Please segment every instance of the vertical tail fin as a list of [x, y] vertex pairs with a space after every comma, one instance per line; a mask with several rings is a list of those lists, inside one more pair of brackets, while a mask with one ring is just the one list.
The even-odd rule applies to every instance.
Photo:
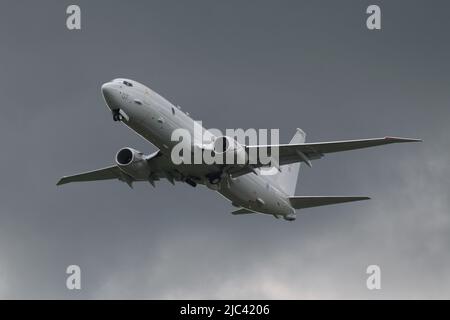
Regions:
[[[300, 166], [300, 162], [294, 163], [280, 166], [281, 171], [273, 175], [268, 175], [267, 178], [275, 183], [288, 195], [293, 196], [295, 193], [298, 177]], [[290, 144], [297, 143], [304, 143], [305, 141], [306, 135], [304, 131], [298, 128], [297, 127], [297, 131], [293, 138], [291, 139]]]

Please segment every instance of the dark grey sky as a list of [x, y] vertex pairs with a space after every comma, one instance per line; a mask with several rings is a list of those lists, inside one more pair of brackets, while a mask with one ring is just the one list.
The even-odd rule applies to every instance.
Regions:
[[[77, 1], [82, 11], [82, 31], [68, 31], [65, 26], [67, 1], [3, 1], [0, 16], [0, 94], [1, 98], [0, 141], [2, 147], [0, 195], [0, 297], [7, 298], [450, 298], [449, 249], [450, 238], [449, 189], [450, 50], [447, 1], [163, 1]], [[144, 83], [184, 109], [210, 128], [280, 128], [282, 142], [288, 141], [298, 126], [307, 132], [307, 142], [396, 135], [424, 139], [422, 144], [395, 145], [332, 155], [314, 163], [312, 169], [301, 167], [298, 195], [368, 195], [374, 199], [367, 202], [304, 210], [294, 224], [264, 216], [230, 216], [231, 205], [217, 194], [205, 189], [160, 182], [155, 190], [147, 184], [137, 184], [134, 190], [119, 182], [76, 184], [58, 188], [54, 185], [60, 176], [112, 164], [115, 151], [127, 145], [149, 153], [154, 147], [111, 118], [100, 94], [100, 84], [116, 77], [128, 77]], [[65, 289], [66, 266], [78, 263], [82, 270], [82, 291], [75, 292]], [[382, 31], [368, 31], [365, 24], [367, 5], [379, 4], [382, 11]], [[365, 289], [367, 265], [378, 264], [382, 271], [382, 290], [375, 292]]]

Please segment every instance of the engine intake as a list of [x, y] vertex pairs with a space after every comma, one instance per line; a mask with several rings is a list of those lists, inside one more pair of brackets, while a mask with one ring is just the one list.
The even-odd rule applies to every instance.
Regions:
[[225, 136], [222, 136], [215, 139], [213, 146], [214, 152], [219, 154], [224, 153], [228, 151], [232, 145], [229, 141], [230, 140], [232, 140], [230, 138]]
[[116, 155], [115, 160], [117, 165], [123, 172], [137, 180], [147, 180], [151, 172], [150, 168], [146, 159], [142, 152], [128, 147], [119, 150]]
[[118, 165], [127, 165], [131, 163], [133, 159], [133, 153], [131, 149], [129, 148], [124, 148], [118, 151], [120, 152], [117, 153], [116, 160]]
[[213, 149], [215, 153], [223, 157], [223, 162], [221, 163], [228, 164], [232, 164], [245, 165], [247, 162], [247, 153], [242, 145], [235, 140], [230, 137], [226, 136], [222, 136], [217, 138], [216, 138], [213, 144]]

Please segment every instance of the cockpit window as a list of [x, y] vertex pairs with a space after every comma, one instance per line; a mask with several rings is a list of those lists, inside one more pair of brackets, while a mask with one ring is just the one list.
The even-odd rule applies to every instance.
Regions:
[[133, 84], [127, 81], [123, 81], [123, 84], [129, 87], [132, 87], [133, 85]]

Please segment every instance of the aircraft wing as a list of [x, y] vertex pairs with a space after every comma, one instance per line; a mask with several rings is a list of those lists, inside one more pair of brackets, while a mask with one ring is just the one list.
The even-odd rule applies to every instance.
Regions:
[[320, 206], [336, 204], [349, 202], [365, 200], [369, 200], [371, 198], [367, 197], [353, 196], [349, 197], [343, 196], [305, 196], [307, 197], [301, 196], [296, 196], [292, 197], [289, 197], [289, 201], [294, 209], [300, 209]]
[[117, 179], [122, 178], [122, 173], [120, 169], [116, 166], [110, 166], [104, 168], [92, 171], [82, 173], [70, 176], [65, 176], [60, 179], [57, 183], [57, 185], [61, 185], [66, 184], [72, 182], [78, 182], [95, 181], [100, 180]]
[[[143, 180], [137, 180], [123, 171], [118, 166], [115, 165], [69, 176], [62, 177], [57, 183], [57, 186], [73, 182], [80, 182], [95, 181], [115, 179], [125, 182], [131, 187], [133, 182], [138, 181], [145, 181]], [[161, 178], [167, 178], [171, 183], [175, 183], [173, 177], [171, 174], [171, 168], [166, 158], [158, 151], [147, 157], [148, 166], [152, 168], [150, 176], [145, 180], [155, 186], [154, 181], [158, 181]]]
[[[305, 162], [310, 165], [310, 160], [321, 159], [326, 153], [331, 153], [352, 150], [378, 146], [388, 144], [410, 142], [418, 142], [422, 140], [418, 139], [415, 139], [392, 137], [386, 137], [382, 138], [354, 140], [339, 141], [312, 143], [291, 144], [269, 145], [247, 146], [246, 148], [249, 154], [251, 154], [251, 150], [256, 148], [257, 149], [266, 148], [269, 155], [272, 148], [278, 148], [279, 158], [279, 165], [289, 164], [295, 162]], [[255, 154], [255, 150], [253, 150], [253, 154]]]

